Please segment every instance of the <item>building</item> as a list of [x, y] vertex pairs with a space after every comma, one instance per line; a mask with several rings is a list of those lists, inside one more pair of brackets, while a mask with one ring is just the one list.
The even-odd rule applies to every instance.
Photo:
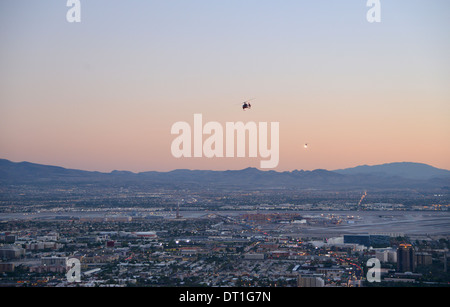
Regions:
[[415, 253], [414, 249], [411, 244], [400, 244], [398, 249], [397, 250], [397, 270], [400, 272], [414, 272], [416, 268], [416, 262]]
[[9, 272], [14, 272], [15, 267], [14, 264], [15, 263], [0, 263], [0, 273]]
[[62, 244], [54, 242], [33, 242], [31, 243], [25, 244], [26, 251], [27, 250], [41, 250], [50, 249], [54, 250], [62, 248], [63, 246]]
[[374, 246], [376, 247], [381, 246], [385, 246], [385, 247], [389, 246], [390, 242], [390, 238], [389, 236], [381, 235], [344, 235], [344, 243], [349, 244], [347, 243], [363, 245], [367, 247]]
[[66, 257], [57, 257], [53, 256], [51, 257], [42, 257], [41, 260], [41, 264], [44, 266], [66, 266], [68, 258]]
[[392, 249], [383, 249], [381, 250], [376, 250], [375, 257], [383, 263], [396, 263], [397, 261], [397, 254], [396, 250]]
[[58, 233], [52, 232], [44, 236], [37, 236], [37, 238], [35, 238], [39, 241], [56, 241], [60, 238], [59, 237]]
[[344, 243], [347, 244], [354, 244], [363, 245], [367, 247], [371, 246], [370, 245], [370, 236], [368, 235], [344, 235]]
[[275, 259], [288, 259], [289, 255], [290, 257], [290, 252], [287, 250], [277, 250], [269, 252], [270, 258]]
[[244, 259], [247, 260], [264, 260], [265, 258], [265, 254], [263, 253], [248, 253], [244, 255]]
[[9, 244], [13, 244], [17, 240], [17, 236], [12, 234], [9, 234], [4, 233], [0, 234], [0, 242], [4, 242]]
[[340, 268], [317, 268], [316, 272], [320, 274], [323, 274], [326, 278], [335, 279], [340, 279], [344, 273], [344, 270]]
[[15, 259], [23, 257], [25, 255], [25, 251], [23, 248], [13, 245], [4, 245], [0, 246], [0, 259], [7, 259], [5, 260], [11, 259]]
[[323, 279], [319, 277], [317, 277], [313, 275], [299, 275], [297, 281], [297, 286], [300, 287], [324, 287], [325, 284]]
[[67, 272], [69, 268], [67, 264], [68, 258], [69, 257], [62, 257], [52, 256], [50, 257], [42, 257], [41, 260], [41, 264], [37, 266], [34, 266], [30, 267], [30, 272], [36, 272], [41, 273], [48, 272], [59, 273], [63, 273]]
[[390, 246], [391, 238], [390, 236], [384, 235], [371, 235], [370, 234], [369, 239], [370, 246], [376, 247], [381, 246], [386, 247]]
[[152, 231], [147, 231], [149, 232], [133, 232], [132, 234], [140, 238], [147, 238], [156, 239], [157, 237], [156, 232]]
[[431, 254], [424, 252], [419, 252], [421, 253], [416, 253], [416, 262], [417, 266], [428, 266], [432, 264], [432, 258]]

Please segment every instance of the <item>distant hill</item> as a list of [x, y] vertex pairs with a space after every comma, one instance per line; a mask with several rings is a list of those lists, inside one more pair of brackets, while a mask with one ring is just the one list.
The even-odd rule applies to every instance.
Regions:
[[351, 175], [359, 174], [362, 175], [375, 175], [385, 177], [400, 177], [408, 179], [425, 180], [436, 178], [450, 178], [450, 171], [433, 167], [429, 165], [420, 163], [404, 162], [399, 162], [395, 163], [390, 163], [379, 165], [370, 166], [366, 165], [350, 168], [333, 171], [340, 174]]
[[332, 171], [319, 169], [311, 171], [296, 170], [288, 172], [262, 171], [255, 168], [248, 168], [241, 170], [215, 171], [203, 170], [176, 170], [168, 172], [156, 172], [156, 171], [136, 173], [125, 171], [115, 171], [108, 173], [94, 172], [70, 169], [54, 166], [43, 165], [26, 162], [13, 162], [0, 158], [0, 184], [55, 185], [69, 184], [67, 185], [85, 184], [103, 186], [130, 185], [144, 187], [156, 186], [173, 188], [192, 187], [203, 189], [226, 189], [230, 190], [237, 189], [329, 189], [338, 190], [361, 189], [423, 189], [450, 188], [450, 171], [435, 168], [428, 165], [416, 163], [395, 163], [373, 166], [359, 166], [354, 168]]
[[65, 179], [63, 180], [75, 179], [83, 179], [87, 177], [96, 177], [101, 176], [102, 173], [70, 169], [63, 168], [63, 167], [44, 165], [27, 162], [13, 162], [4, 159], [0, 159], [0, 181], [7, 182], [26, 182], [30, 181], [55, 180]]

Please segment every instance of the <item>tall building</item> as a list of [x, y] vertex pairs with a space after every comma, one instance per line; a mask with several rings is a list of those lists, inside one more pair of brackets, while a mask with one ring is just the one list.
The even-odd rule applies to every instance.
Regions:
[[397, 270], [400, 272], [414, 272], [416, 268], [416, 260], [415, 253], [414, 249], [411, 244], [400, 244], [399, 248], [397, 250]]

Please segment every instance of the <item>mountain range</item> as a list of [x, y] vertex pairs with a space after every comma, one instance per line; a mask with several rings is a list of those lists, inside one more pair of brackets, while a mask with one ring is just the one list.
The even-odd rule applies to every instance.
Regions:
[[384, 176], [396, 176], [404, 178], [421, 180], [426, 179], [430, 179], [440, 177], [444, 178], [450, 176], [450, 171], [443, 169], [439, 169], [426, 164], [419, 163], [405, 162], [398, 162], [396, 163], [391, 163], [379, 165], [372, 166], [364, 165], [351, 168], [337, 170], [333, 171], [342, 174], [366, 174]]
[[450, 189], [450, 171], [433, 167], [425, 164], [408, 162], [392, 163], [370, 166], [366, 165], [332, 171], [321, 169], [310, 171], [298, 170], [281, 172], [273, 171], [262, 171], [255, 168], [248, 168], [240, 170], [217, 171], [203, 170], [185, 170], [181, 169], [167, 172], [159, 172], [155, 171], [135, 173], [126, 171], [114, 171], [107, 173], [70, 169], [27, 162], [14, 162], [4, 159], [0, 159], [0, 184], [25, 184], [29, 185], [58, 184], [121, 184], [162, 186], [175, 187], [192, 186], [209, 189], [228, 188], [259, 188], [266, 189], [270, 188], [329, 189], [367, 189]]

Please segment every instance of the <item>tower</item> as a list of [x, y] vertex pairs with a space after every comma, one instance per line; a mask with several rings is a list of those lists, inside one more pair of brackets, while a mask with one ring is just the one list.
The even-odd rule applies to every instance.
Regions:
[[[178, 201], [177, 206], [176, 212], [176, 216], [174, 220], [179, 221], [183, 221], [185, 220], [181, 214], [180, 213], [180, 201]], [[184, 199], [182, 199], [181, 202], [184, 202]]]
[[414, 272], [416, 268], [415, 253], [413, 248], [411, 244], [400, 244], [398, 249], [397, 250], [397, 270], [400, 272]]

